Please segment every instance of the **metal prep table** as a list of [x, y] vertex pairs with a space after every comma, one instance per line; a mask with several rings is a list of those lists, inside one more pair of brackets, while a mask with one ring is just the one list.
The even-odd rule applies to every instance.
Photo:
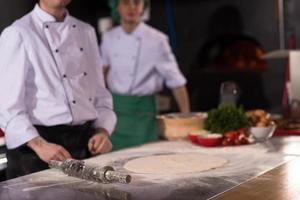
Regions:
[[114, 166], [117, 171], [126, 172], [122, 167], [125, 162], [131, 159], [143, 156], [162, 154], [195, 152], [219, 156], [228, 159], [230, 162], [223, 167], [208, 171], [202, 172], [169, 176], [165, 175], [160, 176], [156, 175], [143, 175], [131, 173], [133, 179], [130, 184], [102, 184], [94, 183], [70, 177], [55, 169], [48, 170], [7, 181], [0, 183], [0, 200], [39, 199], [74, 200], [79, 199], [144, 199], [148, 200], [163, 199], [185, 199], [189, 200], [198, 199], [209, 199], [225, 192], [259, 176], [273, 169], [297, 158], [300, 154], [300, 137], [275, 137], [264, 143], [233, 147], [206, 148], [195, 145], [187, 141], [166, 141], [149, 144], [134, 148], [114, 152], [99, 156], [86, 160], [88, 164], [106, 165], [107, 164]]
[[6, 148], [4, 144], [3, 144], [1, 140], [2, 139], [0, 136], [0, 182], [6, 180], [6, 173], [5, 175], [6, 171], [7, 164], [6, 153]]

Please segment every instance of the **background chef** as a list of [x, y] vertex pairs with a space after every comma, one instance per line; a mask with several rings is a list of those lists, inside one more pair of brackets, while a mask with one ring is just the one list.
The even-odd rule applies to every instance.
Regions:
[[108, 87], [113, 94], [114, 109], [117, 115], [118, 123], [117, 121], [116, 129], [112, 135], [111, 140], [113, 144], [113, 149], [118, 149], [144, 143], [158, 139], [155, 117], [156, 109], [155, 94], [160, 91], [165, 83], [167, 87], [171, 89], [181, 112], [186, 113], [190, 113], [189, 99], [185, 85], [186, 80], [180, 71], [178, 65], [169, 45], [167, 36], [161, 32], [147, 25], [141, 21], [141, 17], [145, 9], [149, 4], [150, 0], [109, 0], [109, 4], [112, 10], [112, 15], [114, 20], [121, 24], [103, 35], [101, 46], [101, 50]]

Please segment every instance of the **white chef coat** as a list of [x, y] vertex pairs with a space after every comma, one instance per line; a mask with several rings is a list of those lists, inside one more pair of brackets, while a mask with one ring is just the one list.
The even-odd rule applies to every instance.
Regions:
[[166, 35], [151, 27], [142, 22], [141, 22], [131, 34], [126, 33], [121, 26], [116, 27], [103, 35], [101, 46], [101, 50], [104, 66], [109, 66], [109, 71], [107, 79], [108, 86], [111, 91], [120, 94], [140, 96], [147, 95], [153, 95], [162, 89], [164, 81], [168, 87], [172, 89], [186, 84], [186, 80], [180, 71], [178, 65], [169, 45], [168, 38]]
[[116, 122], [116, 118], [112, 108], [112, 99], [110, 94], [105, 87], [100, 59], [99, 50], [94, 29], [89, 25], [78, 20], [67, 14], [63, 22], [56, 22], [55, 18], [44, 11], [37, 4], [33, 11], [15, 22], [3, 31], [0, 40], [0, 95], [0, 126], [5, 131], [6, 144], [9, 149], [17, 147], [39, 135], [33, 125], [39, 125], [50, 126], [62, 124], [78, 125], [90, 120], [95, 120], [94, 126], [97, 128], [101, 127], [106, 129], [110, 134], [113, 130]]

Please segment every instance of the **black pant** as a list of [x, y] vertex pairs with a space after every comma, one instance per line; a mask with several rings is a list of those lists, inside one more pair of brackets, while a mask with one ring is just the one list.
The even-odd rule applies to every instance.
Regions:
[[[91, 155], [88, 150], [88, 142], [89, 138], [93, 135], [95, 131], [92, 127], [92, 122], [88, 122], [83, 125], [70, 126], [68, 125], [60, 125], [48, 127], [42, 126], [35, 126], [41, 137], [47, 140], [48, 142], [57, 144], [63, 146], [71, 154], [72, 158], [77, 159], [84, 159], [90, 157]], [[37, 155], [34, 151], [25, 145], [23, 145], [17, 148], [8, 150], [6, 154], [8, 159], [7, 174], [7, 179], [15, 178], [21, 176], [40, 171], [48, 168], [48, 164], [42, 161]]]

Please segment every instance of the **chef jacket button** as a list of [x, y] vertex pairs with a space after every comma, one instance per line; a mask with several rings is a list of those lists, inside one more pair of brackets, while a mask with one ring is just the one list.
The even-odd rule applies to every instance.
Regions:
[[65, 74], [64, 73], [63, 78], [67, 78], [67, 75]]
[[85, 50], [81, 47], [80, 50], [81, 51]]
[[49, 25], [45, 25], [46, 28], [49, 28]]
[[76, 104], [76, 101], [74, 100], [71, 102], [74, 104]]
[[76, 25], [75, 24], [71, 27], [76, 28]]
[[57, 49], [54, 51], [57, 53], [60, 51]]
[[92, 98], [89, 98], [89, 101], [92, 101]]
[[85, 76], [87, 76], [87, 73], [85, 72], [82, 74]]

